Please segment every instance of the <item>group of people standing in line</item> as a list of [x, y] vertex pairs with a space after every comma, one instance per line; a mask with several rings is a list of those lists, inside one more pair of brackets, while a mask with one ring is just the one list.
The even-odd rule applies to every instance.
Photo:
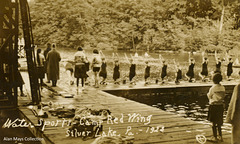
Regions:
[[[78, 47], [77, 51], [74, 55], [72, 59], [67, 60], [66, 63], [65, 68], [70, 80], [70, 84], [73, 85], [74, 83], [74, 78], [76, 78], [76, 84], [79, 88], [79, 80], [81, 79], [82, 88], [84, 88], [84, 84], [89, 82], [87, 80], [88, 76], [87, 72], [91, 70], [94, 74], [95, 83], [94, 84], [95, 87], [99, 87], [99, 84], [106, 84], [107, 74], [107, 64], [105, 56], [101, 50], [93, 49], [93, 59], [91, 65], [82, 47]], [[47, 76], [48, 82], [52, 81], [52, 86], [56, 86], [57, 82], [59, 78], [59, 63], [61, 59], [60, 53], [56, 50], [56, 46], [54, 43], [51, 47], [51, 44], [47, 44], [47, 49], [45, 49], [43, 54], [41, 53], [41, 49], [37, 49], [37, 60], [38, 74], [41, 84], [43, 83], [43, 79], [46, 72]], [[135, 79], [138, 55], [136, 52], [135, 55], [128, 58], [125, 53], [126, 62], [130, 65], [129, 70], [129, 78], [130, 84], [136, 85]], [[119, 57], [117, 53], [113, 53], [114, 68], [113, 69], [113, 76], [114, 84], [120, 84], [120, 66]], [[203, 51], [202, 56], [202, 70], [199, 74], [203, 82], [210, 80], [208, 69], [208, 58]], [[195, 80], [194, 68], [195, 66], [195, 61], [189, 52], [189, 63], [188, 70], [185, 75], [188, 81], [193, 83]], [[149, 83], [150, 72], [151, 66], [148, 53], [145, 53], [143, 57], [145, 63], [145, 67], [144, 76], [145, 84]], [[160, 75], [162, 83], [164, 83], [166, 79], [167, 75], [167, 69], [168, 65], [165, 59], [159, 54], [159, 60], [161, 68], [161, 75]], [[233, 59], [227, 54], [227, 71], [226, 75], [228, 80], [231, 80], [231, 76], [233, 72]], [[183, 74], [182, 70], [179, 64], [177, 64], [174, 59], [174, 63], [176, 72], [175, 83], [179, 84]], [[221, 73], [222, 58], [221, 60], [215, 52], [216, 64], [216, 68], [214, 72], [211, 72], [211, 74], [218, 72]], [[99, 83], [99, 77], [103, 80]], [[158, 77], [155, 82], [158, 83]], [[126, 80], [122, 82], [126, 84]]]
[[[208, 81], [209, 81], [209, 79], [208, 74], [209, 76], [208, 67], [208, 62], [209, 62], [207, 57], [205, 55], [203, 51], [202, 56], [202, 69], [199, 75], [202, 79], [203, 82]], [[190, 57], [190, 54], [189, 56], [189, 62], [188, 73], [187, 71], [186, 76], [189, 82], [191, 82], [195, 81], [194, 76], [194, 70], [195, 62], [194, 58]], [[230, 55], [226, 55], [227, 67], [227, 73], [226, 71], [227, 80], [231, 80], [232, 79], [231, 76], [233, 72], [233, 59]], [[212, 75], [215, 73], [221, 73], [221, 67], [223, 60], [218, 55], [217, 57], [217, 53], [215, 51], [216, 66], [215, 71], [211, 72], [211, 76]]]
[[[59, 74], [60, 72], [59, 63], [61, 59], [60, 53], [56, 50], [56, 45], [54, 44], [47, 44], [47, 47], [42, 54], [42, 49], [37, 49], [36, 57], [37, 63], [37, 74], [40, 81], [41, 86], [42, 86], [44, 77], [46, 72], [47, 79], [47, 83], [51, 83], [49, 82], [52, 81], [52, 85], [54, 88], [57, 84], [58, 79], [59, 81]], [[70, 84], [73, 85], [74, 83], [73, 75], [76, 80], [77, 90], [79, 87], [80, 79], [82, 87], [81, 90], [85, 88], [84, 87], [86, 81], [88, 77], [87, 73], [90, 69], [90, 64], [83, 49], [80, 47], [78, 47], [77, 52], [74, 54], [73, 59], [69, 59], [65, 62], [67, 62], [65, 66], [66, 72], [68, 75], [70, 79]], [[98, 88], [98, 77], [99, 75], [105, 78], [106, 80], [107, 75], [105, 58], [103, 57], [101, 58], [100, 54], [104, 56], [102, 52], [100, 50], [100, 52], [96, 49], [94, 49], [93, 52], [93, 59], [91, 67], [95, 77], [95, 82], [94, 86]], [[104, 80], [100, 83], [105, 83]]]

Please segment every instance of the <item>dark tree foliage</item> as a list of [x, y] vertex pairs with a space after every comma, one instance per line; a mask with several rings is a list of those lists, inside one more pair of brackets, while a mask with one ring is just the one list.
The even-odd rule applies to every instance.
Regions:
[[[239, 47], [238, 37], [239, 39], [240, 15], [240, 5], [238, 0], [166, 0], [103, 0], [34, 0], [30, 5], [34, 36], [37, 43], [43, 45], [49, 42], [55, 42], [60, 46], [73, 48], [79, 46], [83, 46], [87, 48], [112, 49], [155, 50], [186, 50], [191, 51], [211, 49], [231, 49]], [[223, 29], [221, 34], [219, 34], [219, 28], [223, 7], [225, 8], [224, 14]]]

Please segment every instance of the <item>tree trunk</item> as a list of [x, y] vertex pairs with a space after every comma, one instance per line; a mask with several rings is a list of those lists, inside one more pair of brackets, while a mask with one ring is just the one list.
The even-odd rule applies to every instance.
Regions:
[[223, 33], [222, 32], [223, 23], [224, 15], [225, 7], [223, 3], [223, 7], [221, 17], [219, 30], [219, 34]]

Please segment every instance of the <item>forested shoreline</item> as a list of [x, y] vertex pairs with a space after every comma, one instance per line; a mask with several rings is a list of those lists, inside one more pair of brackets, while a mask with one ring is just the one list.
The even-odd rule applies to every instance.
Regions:
[[240, 0], [151, 0], [64, 0], [33, 0], [30, 5], [33, 33], [36, 44], [40, 45], [44, 45], [48, 42], [53, 42], [62, 47], [70, 48], [74, 48], [78, 46], [83, 46], [86, 48], [94, 48], [114, 50], [119, 49], [144, 50], [169, 50], [174, 51], [178, 50], [191, 51], [200, 51], [207, 50], [211, 51], [218, 50], [228, 50], [233, 49], [238, 50], [240, 46], [239, 38], [240, 36], [240, 24], [239, 20], [240, 12]]

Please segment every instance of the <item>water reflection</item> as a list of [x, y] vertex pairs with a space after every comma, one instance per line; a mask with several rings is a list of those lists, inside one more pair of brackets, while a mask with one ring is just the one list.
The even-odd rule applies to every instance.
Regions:
[[[209, 108], [208, 100], [206, 99], [204, 100], [200, 100], [202, 101], [195, 100], [195, 102], [188, 103], [184, 102], [174, 103], [158, 103], [151, 106], [156, 107], [165, 111], [173, 113], [177, 115], [197, 122], [200, 123], [207, 125], [211, 125], [211, 121], [210, 123], [207, 119], [208, 113], [208, 106]], [[230, 96], [227, 96], [225, 100], [225, 110], [223, 115], [224, 121], [226, 118], [227, 111], [229, 100], [230, 102]], [[226, 123], [224, 123], [222, 128], [223, 130], [228, 132], [231, 133], [231, 125]]]

